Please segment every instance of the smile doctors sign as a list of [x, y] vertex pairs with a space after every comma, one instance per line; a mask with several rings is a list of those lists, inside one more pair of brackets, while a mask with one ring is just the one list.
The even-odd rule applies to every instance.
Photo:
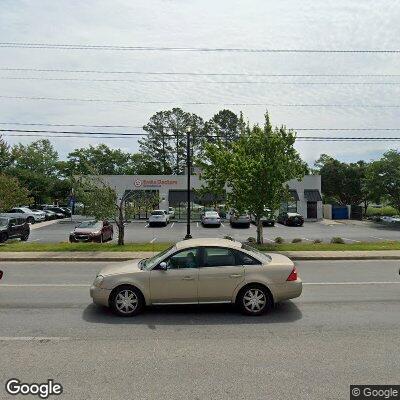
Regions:
[[134, 187], [137, 188], [148, 188], [153, 187], [151, 188], [158, 187], [171, 186], [175, 186], [179, 183], [178, 182], [177, 180], [169, 179], [135, 179], [134, 182]]

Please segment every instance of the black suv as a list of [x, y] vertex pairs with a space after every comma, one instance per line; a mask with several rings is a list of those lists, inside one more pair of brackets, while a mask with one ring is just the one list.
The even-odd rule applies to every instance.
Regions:
[[0, 243], [6, 242], [8, 239], [15, 238], [19, 238], [23, 241], [27, 241], [29, 237], [30, 233], [30, 227], [25, 218], [18, 217], [0, 216]]
[[304, 224], [304, 220], [303, 216], [298, 213], [284, 212], [283, 212], [277, 217], [277, 222], [288, 226], [301, 226]]

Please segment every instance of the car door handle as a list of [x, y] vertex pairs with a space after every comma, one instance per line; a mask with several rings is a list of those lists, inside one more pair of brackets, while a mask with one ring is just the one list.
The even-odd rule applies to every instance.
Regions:
[[242, 274], [231, 274], [230, 277], [232, 278], [236, 278], [241, 277], [244, 275]]
[[188, 276], [186, 276], [181, 279], [183, 280], [194, 280], [194, 277]]

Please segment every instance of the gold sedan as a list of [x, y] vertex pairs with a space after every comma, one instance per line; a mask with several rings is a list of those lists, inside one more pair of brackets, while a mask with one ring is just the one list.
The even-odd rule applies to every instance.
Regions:
[[119, 316], [132, 316], [138, 314], [146, 306], [176, 304], [235, 303], [242, 312], [248, 315], [260, 315], [267, 311], [277, 302], [301, 296], [302, 282], [292, 261], [284, 255], [262, 253], [251, 247], [236, 241], [211, 238], [209, 239], [194, 239], [182, 241], [151, 258], [114, 264], [102, 269], [96, 277], [89, 293], [96, 304], [109, 307]]

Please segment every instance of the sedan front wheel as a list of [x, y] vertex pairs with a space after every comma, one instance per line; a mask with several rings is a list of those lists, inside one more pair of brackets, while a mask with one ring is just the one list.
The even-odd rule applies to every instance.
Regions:
[[110, 304], [111, 307], [114, 312], [115, 313], [120, 316], [128, 317], [136, 315], [141, 311], [144, 305], [144, 301], [142, 296], [139, 290], [132, 286], [122, 286], [117, 288], [113, 294]]

